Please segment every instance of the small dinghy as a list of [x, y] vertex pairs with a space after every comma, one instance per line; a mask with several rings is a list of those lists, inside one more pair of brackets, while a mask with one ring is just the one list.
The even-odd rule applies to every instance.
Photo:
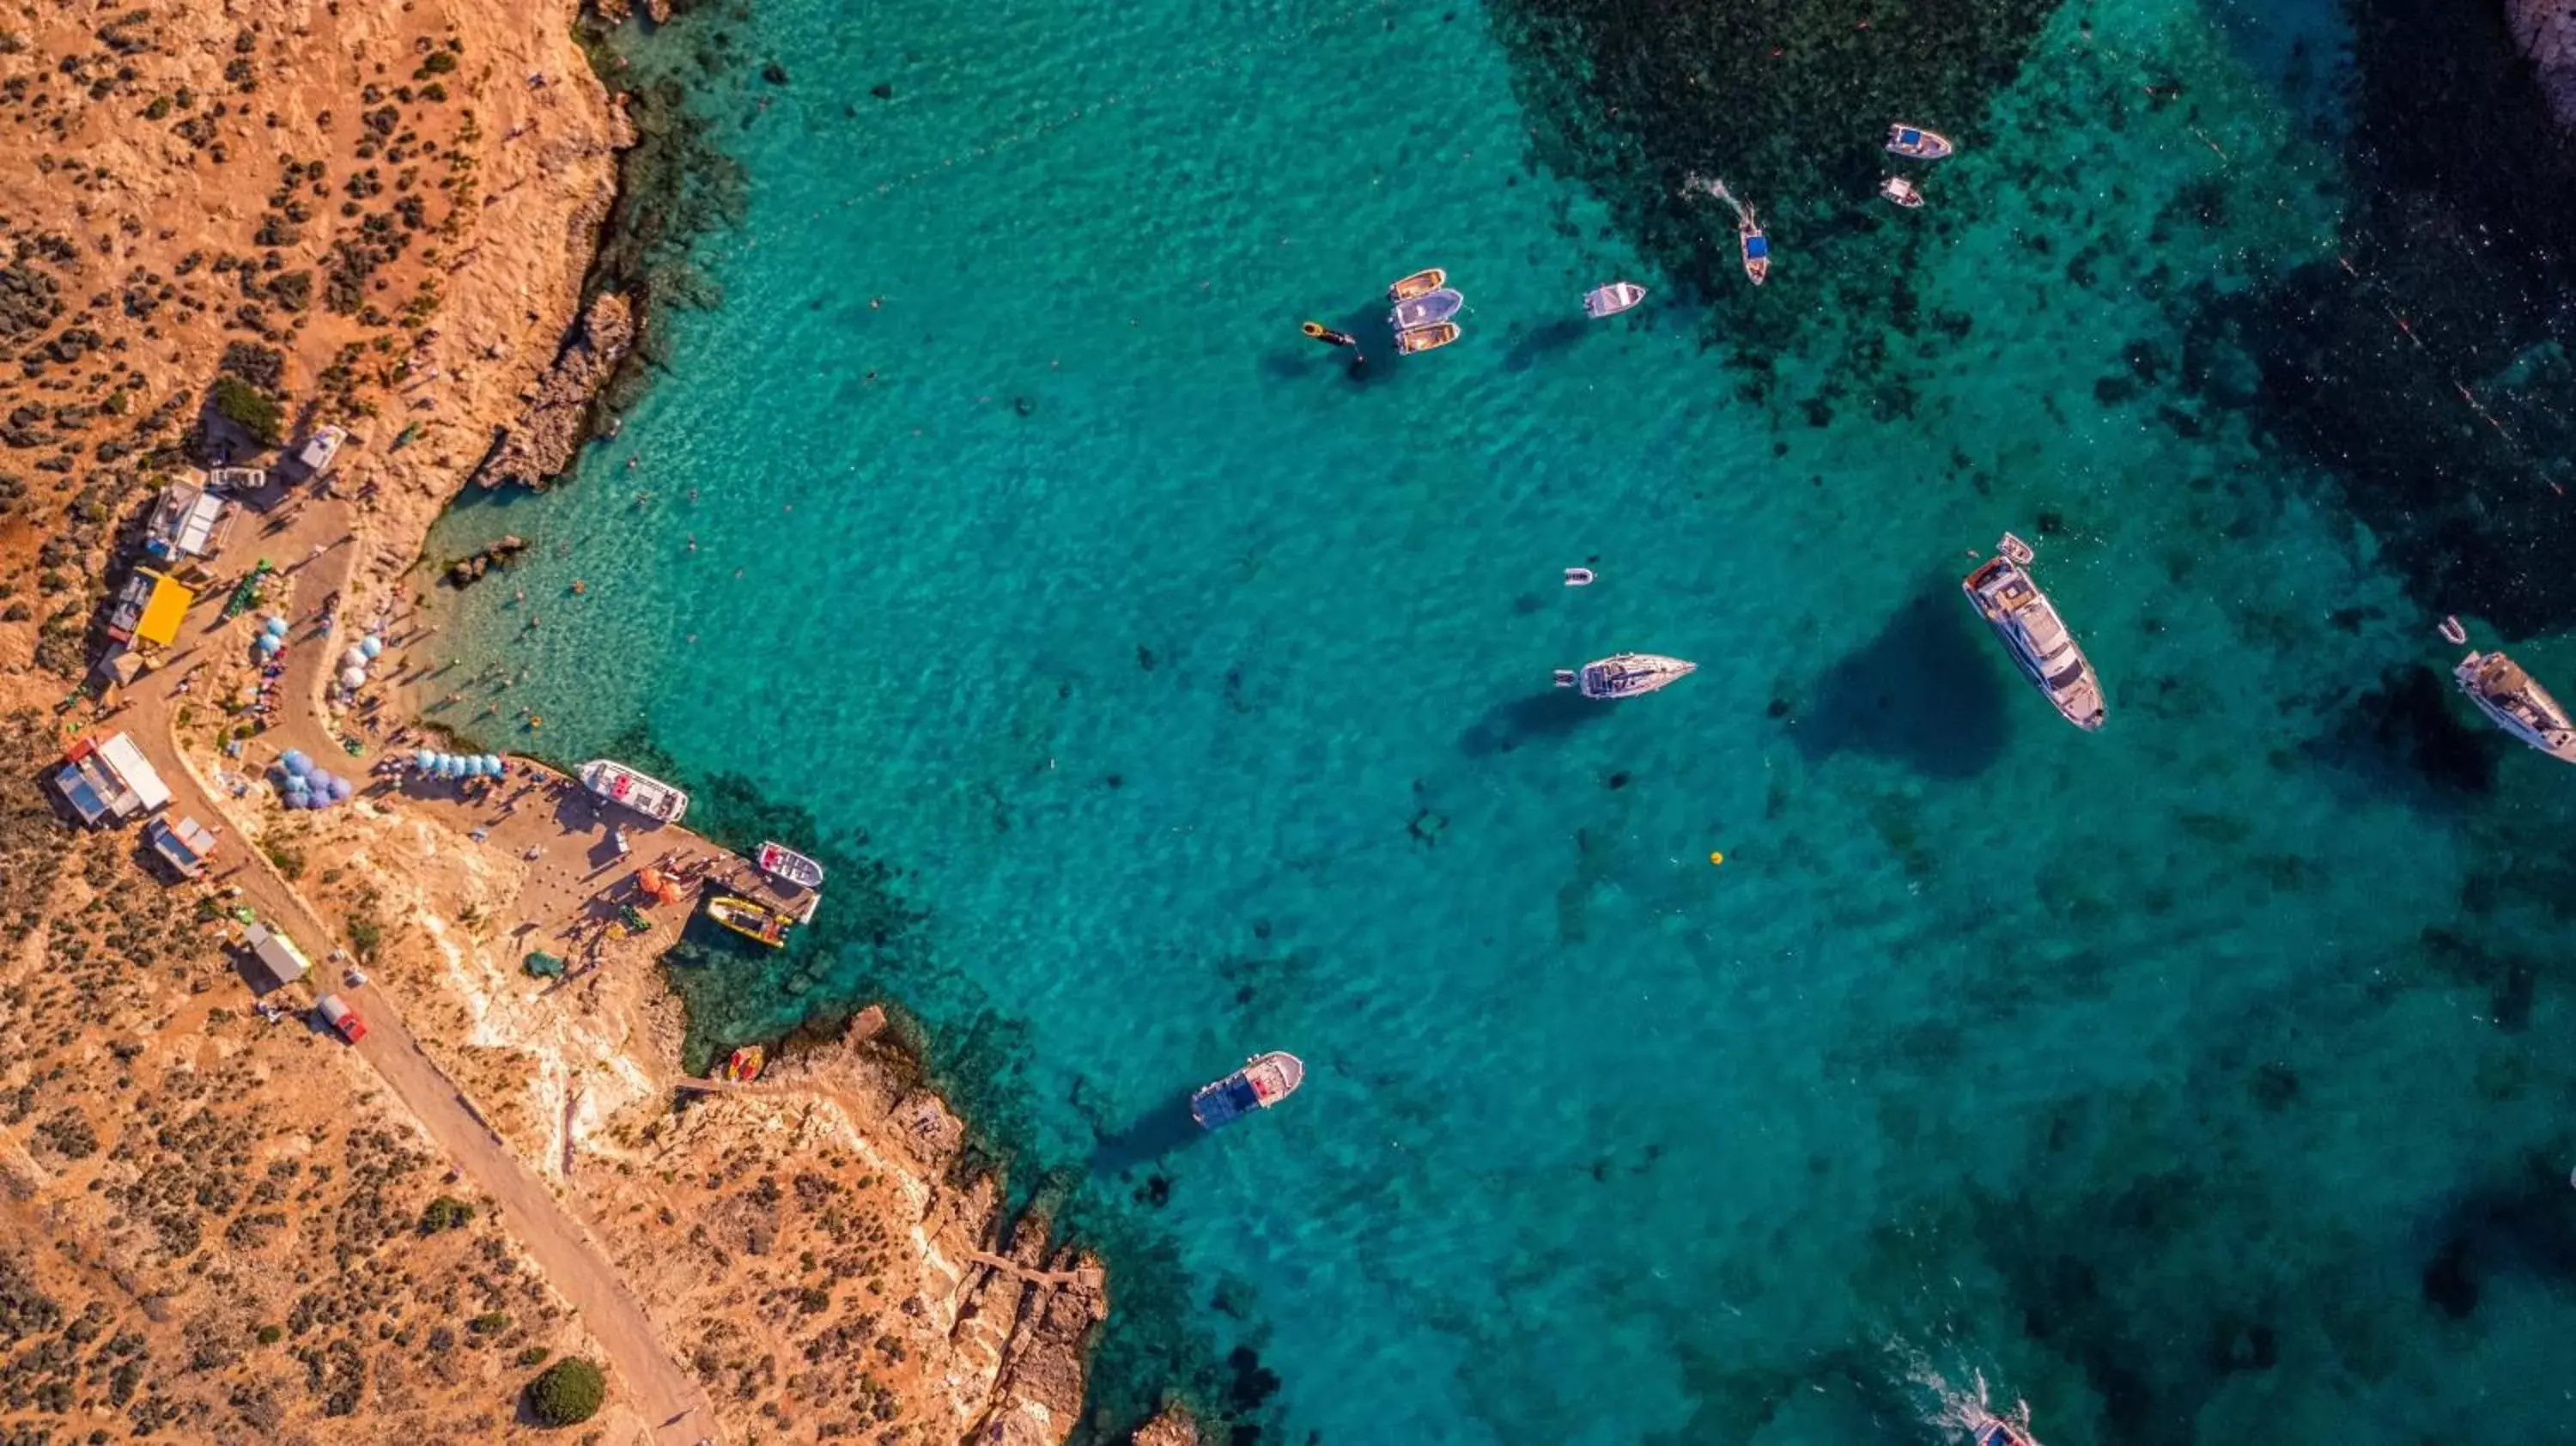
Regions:
[[1296, 1091], [1302, 1082], [1304, 1067], [1299, 1058], [1277, 1050], [1250, 1058], [1244, 1066], [1223, 1079], [1202, 1087], [1191, 1096], [1192, 1117], [1205, 1129], [1213, 1131], [1257, 1111], [1272, 1107]]
[[771, 948], [782, 948], [786, 933], [792, 922], [788, 917], [751, 900], [728, 895], [715, 897], [708, 902], [708, 914], [715, 922], [729, 930]]
[[1596, 578], [1592, 569], [1585, 567], [1569, 567], [1564, 570], [1564, 585], [1570, 587], [1589, 586]]
[[1390, 286], [1388, 294], [1390, 302], [1399, 304], [1446, 286], [1446, 270], [1434, 267], [1422, 270], [1403, 278]]
[[1744, 269], [1753, 284], [1759, 286], [1765, 282], [1770, 262], [1770, 251], [1767, 236], [1749, 211], [1739, 219], [1739, 239]]
[[1892, 176], [1884, 180], [1878, 192], [1885, 198], [1905, 209], [1916, 209], [1922, 207], [1925, 199], [1919, 189], [1904, 177]]
[[725, 1082], [748, 1083], [757, 1079], [765, 1064], [765, 1052], [762, 1046], [752, 1045], [736, 1049], [715, 1072], [714, 1077]]
[[1930, 161], [1946, 158], [1953, 153], [1954, 147], [1948, 139], [1934, 132], [1901, 123], [1890, 125], [1885, 148], [1891, 153], [1914, 159]]
[[1590, 290], [1584, 297], [1584, 307], [1588, 316], [1594, 319], [1607, 318], [1633, 308], [1641, 303], [1647, 295], [1646, 289], [1637, 284], [1624, 281], [1615, 281]]
[[1395, 340], [1399, 354], [1409, 355], [1436, 349], [1457, 340], [1462, 331], [1455, 323], [1442, 321], [1397, 332]]
[[1453, 317], [1463, 308], [1464, 300], [1462, 293], [1444, 286], [1398, 302], [1389, 316], [1390, 328], [1400, 333], [1447, 321]]
[[822, 883], [823, 871], [820, 865], [810, 858], [774, 841], [765, 841], [759, 847], [755, 856], [756, 865], [765, 873], [784, 882], [806, 889], [818, 889]]

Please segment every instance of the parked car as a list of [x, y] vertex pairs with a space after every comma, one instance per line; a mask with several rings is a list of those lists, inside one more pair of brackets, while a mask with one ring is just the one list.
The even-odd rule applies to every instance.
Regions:
[[360, 1016], [335, 994], [324, 994], [317, 1000], [316, 1011], [323, 1021], [348, 1043], [354, 1045], [366, 1035], [366, 1026]]

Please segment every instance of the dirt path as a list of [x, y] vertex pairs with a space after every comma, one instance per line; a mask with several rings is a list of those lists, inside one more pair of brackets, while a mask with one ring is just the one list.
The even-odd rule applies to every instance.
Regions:
[[[612, 1381], [637, 1412], [656, 1446], [713, 1439], [718, 1428], [697, 1383], [670, 1352], [609, 1259], [570, 1212], [502, 1141], [461, 1088], [422, 1051], [391, 994], [374, 982], [351, 998], [369, 1029], [356, 1047], [452, 1162], [486, 1196], [557, 1292], [573, 1306], [605, 1355]], [[324, 961], [339, 935], [231, 824], [226, 812], [174, 742], [172, 689], [181, 670], [167, 669], [138, 681], [119, 716], [101, 728], [127, 730], [161, 772], [173, 795], [169, 813], [223, 828], [217, 881], [242, 888], [246, 904], [287, 931], [318, 961], [311, 982], [317, 994], [338, 987], [337, 971]], [[277, 719], [262, 744], [301, 747], [319, 759], [345, 756], [316, 709], [326, 670], [351, 636], [346, 626], [330, 639], [312, 636], [311, 613], [327, 589], [348, 587], [357, 549], [346, 542], [315, 556], [311, 547], [345, 535], [356, 518], [347, 503], [314, 502], [260, 547], [304, 560], [319, 577], [298, 580], [299, 612]], [[221, 648], [238, 641], [228, 636], [206, 642]]]

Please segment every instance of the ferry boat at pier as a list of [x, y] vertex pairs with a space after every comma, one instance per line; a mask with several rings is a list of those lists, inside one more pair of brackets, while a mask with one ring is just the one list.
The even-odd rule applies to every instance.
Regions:
[[823, 868], [813, 859], [774, 841], [765, 841], [758, 847], [755, 862], [762, 871], [781, 881], [809, 890], [819, 889], [823, 879]]
[[2101, 728], [2107, 713], [2098, 679], [2052, 603], [2025, 570], [2035, 554], [2026, 542], [2007, 532], [1998, 544], [1997, 553], [1962, 581], [1963, 591], [2003, 642], [2017, 664], [2066, 719], [2087, 732]]
[[1697, 670], [1695, 663], [1667, 656], [1638, 653], [1621, 653], [1586, 665], [1580, 670], [1558, 670], [1554, 679], [1558, 687], [1578, 687], [1583, 697], [1599, 700], [1613, 700], [1639, 696], [1664, 688]]
[[2462, 690], [2492, 721], [2527, 744], [2561, 761], [2576, 762], [2576, 725], [2567, 710], [2521, 668], [2503, 654], [2472, 652], [2457, 667], [2454, 676]]
[[1258, 1110], [1270, 1108], [1296, 1091], [1303, 1081], [1304, 1066], [1297, 1057], [1279, 1050], [1252, 1057], [1244, 1066], [1223, 1079], [1201, 1087], [1191, 1098], [1192, 1117], [1204, 1128], [1214, 1131]]
[[684, 816], [690, 800], [685, 792], [622, 764], [600, 758], [584, 763], [577, 774], [585, 788], [596, 797], [621, 805], [660, 822], [677, 824]]

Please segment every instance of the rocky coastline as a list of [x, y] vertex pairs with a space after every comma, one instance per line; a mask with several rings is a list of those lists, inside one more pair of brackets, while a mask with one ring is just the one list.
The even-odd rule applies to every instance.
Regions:
[[2536, 81], [2553, 117], [2566, 129], [2576, 132], [2576, 4], [2568, 0], [2504, 0], [2504, 13], [2516, 47], [2534, 65]]

